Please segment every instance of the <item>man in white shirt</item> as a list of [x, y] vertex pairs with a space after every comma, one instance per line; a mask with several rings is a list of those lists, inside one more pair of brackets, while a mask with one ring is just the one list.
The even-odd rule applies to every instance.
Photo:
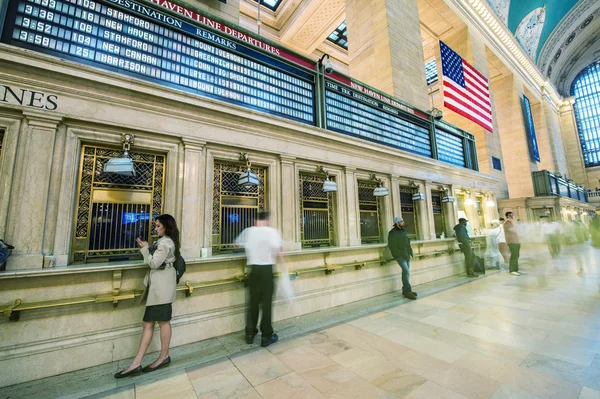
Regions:
[[258, 331], [257, 327], [259, 314], [259, 307], [262, 308], [262, 316], [260, 326], [262, 336], [261, 346], [266, 347], [278, 340], [278, 336], [273, 331], [271, 322], [272, 316], [272, 301], [274, 289], [274, 280], [273, 267], [276, 263], [277, 258], [280, 258], [283, 241], [279, 231], [269, 226], [269, 213], [264, 211], [258, 213], [255, 225], [244, 230], [236, 241], [244, 246], [247, 258], [247, 266], [251, 269], [249, 277], [249, 303], [247, 311], [247, 322], [245, 332], [246, 343], [252, 344]]
[[545, 238], [548, 245], [549, 251], [552, 257], [555, 257], [559, 255], [561, 247], [560, 240], [560, 231], [561, 227], [559, 223], [554, 221], [548, 216], [544, 216], [540, 219], [545, 219], [545, 223], [542, 224], [542, 232]]

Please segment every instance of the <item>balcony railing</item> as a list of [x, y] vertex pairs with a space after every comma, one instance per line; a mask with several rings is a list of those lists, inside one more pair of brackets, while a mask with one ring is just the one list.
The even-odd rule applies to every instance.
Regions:
[[532, 172], [532, 176], [534, 185], [534, 190], [535, 196], [559, 196], [574, 199], [583, 202], [589, 202], [588, 199], [589, 194], [585, 188], [576, 184], [572, 181], [566, 179], [559, 175], [550, 172], [546, 170], [541, 170], [543, 171]]

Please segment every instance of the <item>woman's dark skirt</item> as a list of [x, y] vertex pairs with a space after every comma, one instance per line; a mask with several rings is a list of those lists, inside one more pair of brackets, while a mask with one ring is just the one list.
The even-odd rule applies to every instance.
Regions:
[[166, 322], [171, 320], [172, 314], [172, 304], [165, 304], [150, 306], [146, 306], [145, 312], [143, 318], [143, 322], [150, 322], [154, 321], [159, 322]]

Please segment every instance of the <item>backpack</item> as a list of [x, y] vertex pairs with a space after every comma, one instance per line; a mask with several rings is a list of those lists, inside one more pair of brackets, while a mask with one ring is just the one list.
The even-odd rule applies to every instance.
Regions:
[[178, 284], [183, 274], [185, 273], [186, 269], [186, 264], [184, 258], [180, 255], [174, 264], [174, 267], [176, 271], [176, 283]]

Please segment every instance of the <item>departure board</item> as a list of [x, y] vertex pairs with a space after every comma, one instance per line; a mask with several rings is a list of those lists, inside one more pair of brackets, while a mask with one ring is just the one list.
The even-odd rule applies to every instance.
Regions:
[[401, 117], [402, 113], [393, 107], [375, 100], [351, 89], [330, 81], [326, 81], [326, 88], [325, 99], [327, 128], [339, 132], [403, 150], [416, 154], [432, 158], [430, 133], [427, 126], [414, 123]]
[[202, 95], [307, 123], [314, 124], [314, 77], [312, 73], [205, 29], [131, 0], [12, 0], [9, 6], [2, 40], [7, 43], [77, 61]]
[[438, 153], [438, 160], [455, 165], [464, 167], [466, 166], [464, 152], [463, 138], [436, 128], [436, 141]]

